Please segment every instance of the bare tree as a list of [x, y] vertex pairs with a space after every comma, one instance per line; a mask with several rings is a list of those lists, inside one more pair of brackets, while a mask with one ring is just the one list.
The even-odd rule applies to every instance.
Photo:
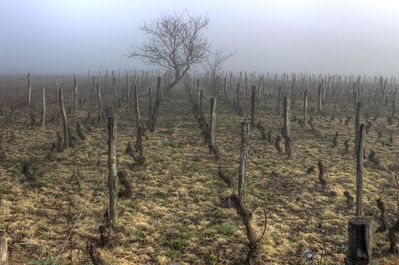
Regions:
[[127, 57], [132, 58], [139, 58], [144, 62], [150, 64], [155, 64], [174, 72], [174, 79], [166, 88], [167, 91], [174, 87], [190, 69], [194, 65], [203, 62], [207, 55], [210, 45], [207, 39], [203, 34], [209, 22], [209, 18], [200, 16], [196, 17], [192, 16], [187, 12], [180, 14], [163, 15], [160, 19], [151, 21], [150, 23], [145, 23], [139, 28], [147, 35], [148, 40], [140, 46], [133, 47], [128, 52]]
[[215, 77], [217, 73], [221, 71], [222, 68], [224, 63], [229, 59], [236, 54], [236, 52], [232, 52], [226, 53], [225, 51], [221, 50], [218, 50], [214, 51], [210, 51], [208, 54], [207, 61], [207, 65], [209, 69], [211, 72], [213, 78]]

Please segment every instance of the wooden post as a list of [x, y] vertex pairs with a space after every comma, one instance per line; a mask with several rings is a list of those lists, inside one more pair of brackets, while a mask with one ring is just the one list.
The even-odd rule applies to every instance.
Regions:
[[93, 75], [92, 80], [92, 93], [94, 97], [96, 94], [95, 78]]
[[140, 113], [139, 100], [139, 95], [138, 90], [139, 90], [137, 86], [135, 86], [135, 108], [136, 124], [137, 128], [140, 128], [141, 124], [140, 125], [141, 119]]
[[161, 95], [161, 77], [157, 77], [157, 81], [156, 100], [155, 105], [157, 109], [160, 107]]
[[394, 96], [392, 104], [392, 115], [395, 115], [396, 113], [396, 104], [397, 100], [398, 88], [396, 88], [394, 94]]
[[30, 107], [31, 105], [31, 94], [32, 90], [31, 83], [31, 74], [29, 73], [27, 74], [28, 90], [28, 103]]
[[284, 97], [284, 107], [283, 111], [284, 121], [284, 130], [285, 134], [289, 137], [291, 137], [290, 122], [289, 117], [290, 99], [288, 97]]
[[109, 224], [111, 227], [115, 227], [117, 220], [117, 204], [118, 190], [117, 167], [116, 141], [117, 135], [117, 124], [113, 117], [108, 117], [108, 165], [109, 173], [108, 177], [109, 199]]
[[303, 114], [303, 125], [302, 123], [303, 128], [307, 128], [306, 127], [307, 120], [306, 122], [307, 116], [307, 104], [308, 94], [308, 90], [306, 89], [304, 93], [304, 99]]
[[361, 114], [362, 104], [361, 102], [357, 102], [355, 117], [355, 145], [354, 152], [355, 154], [359, 151], [357, 149], [359, 142], [359, 132], [361, 120]]
[[241, 136], [240, 157], [239, 172], [238, 191], [238, 195], [241, 201], [244, 202], [245, 196], [245, 188], [246, 170], [249, 148], [249, 142], [250, 124], [247, 122], [242, 122], [241, 127]]
[[372, 248], [371, 220], [364, 217], [354, 217], [349, 220], [348, 225], [348, 239], [347, 254], [345, 260], [345, 265], [367, 265], [371, 264]]
[[228, 101], [227, 86], [227, 79], [228, 78], [224, 77], [223, 84], [224, 97], [224, 101], [226, 102]]
[[153, 89], [149, 88], [149, 104], [148, 102], [149, 106], [148, 105], [149, 109], [149, 129], [152, 133], [154, 130], [154, 119], [153, 115], [154, 115], [153, 111], [152, 102], [152, 90]]
[[245, 83], [245, 102], [247, 102], [248, 92], [248, 83], [247, 72], [245, 72], [245, 81], [244, 79]]
[[239, 114], [240, 112], [240, 83], [237, 83], [236, 96], [236, 110]]
[[279, 87], [278, 91], [277, 106], [277, 112], [279, 116], [280, 114], [280, 109], [281, 95], [281, 89], [283, 88]]
[[117, 103], [116, 100], [117, 102], [116, 96], [117, 98], [116, 92], [116, 88], [117, 84], [116, 81], [115, 72], [113, 69], [112, 74], [112, 85], [113, 101], [113, 105], [115, 109], [117, 105]]
[[6, 236], [6, 232], [2, 230], [0, 230], [0, 265], [7, 265], [8, 263], [8, 249]]
[[251, 102], [251, 126], [255, 127], [255, 112], [256, 96], [256, 86], [254, 85], [252, 85], [252, 89]]
[[130, 81], [129, 74], [128, 72], [126, 76], [127, 80], [127, 101], [128, 103], [131, 98], [131, 94]]
[[203, 97], [204, 99], [203, 93], [203, 89], [200, 89], [199, 103], [199, 107], [198, 112], [199, 110], [199, 116], [202, 122], [204, 123], [204, 117], [203, 102]]
[[322, 86], [323, 85], [319, 84], [318, 91], [318, 112], [319, 116], [321, 114], [322, 106]]
[[43, 85], [42, 90], [42, 112], [41, 127], [44, 128], [46, 127], [46, 99], [45, 92], [45, 88]]
[[75, 73], [73, 74], [74, 84], [74, 112], [76, 112], [78, 107], [78, 84]]
[[214, 148], [215, 146], [215, 139], [216, 121], [216, 98], [211, 98], [210, 101], [210, 108], [211, 106], [210, 115], [210, 134], [209, 143], [210, 147]]
[[371, 264], [372, 248], [371, 220], [368, 219], [362, 216], [363, 212], [362, 207], [363, 179], [363, 157], [364, 153], [365, 131], [364, 125], [362, 124], [359, 129], [359, 142], [356, 148], [357, 150], [357, 167], [356, 190], [356, 217], [350, 219], [348, 223], [348, 246], [347, 255], [345, 261], [345, 265], [366, 265]]
[[100, 76], [98, 81], [97, 84], [97, 90], [98, 106], [98, 118], [97, 120], [99, 125], [101, 123], [103, 110], [102, 109], [102, 101], [101, 84], [101, 76]]
[[363, 163], [364, 151], [365, 133], [364, 126], [363, 124], [359, 126], [358, 137], [358, 144], [356, 147], [357, 150], [356, 155], [357, 162], [356, 165], [357, 172], [356, 185], [356, 215], [361, 217], [363, 212], [362, 205], [363, 183]]
[[69, 137], [68, 122], [64, 105], [63, 93], [62, 89], [60, 89], [58, 85], [58, 81], [57, 79], [56, 86], [59, 93], [59, 100], [60, 110], [62, 115], [63, 123], [64, 141], [64, 149], [68, 148], [69, 146]]

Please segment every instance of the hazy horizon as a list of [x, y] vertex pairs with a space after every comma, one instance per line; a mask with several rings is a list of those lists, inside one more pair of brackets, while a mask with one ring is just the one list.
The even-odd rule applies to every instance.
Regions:
[[44, 0], [32, 1], [23, 0], [9, 1], [0, 0], [0, 74], [22, 74], [28, 72], [35, 74], [67, 74], [110, 69], [129, 69], [149, 67], [136, 60], [124, 57], [131, 44], [139, 44], [146, 38], [138, 29], [143, 22], [158, 18], [164, 14], [186, 10], [195, 15], [206, 15], [211, 20], [206, 33], [214, 48], [237, 52], [227, 63], [223, 69], [229, 71], [292, 72], [358, 74], [395, 76], [399, 67], [399, 50], [396, 46], [399, 41], [399, 3], [392, 0], [374, 1], [296, 1], [292, 0], [272, 1], [205, 1], [189, 3], [185, 1], [130, 1], [124, 0], [110, 1], [67, 1], [63, 0], [57, 1]]

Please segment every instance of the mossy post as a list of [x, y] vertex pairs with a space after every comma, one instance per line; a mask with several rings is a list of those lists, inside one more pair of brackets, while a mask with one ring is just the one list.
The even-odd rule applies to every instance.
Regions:
[[78, 83], [75, 73], [73, 74], [74, 90], [74, 101], [73, 99], [74, 105], [74, 112], [76, 112], [78, 108]]
[[109, 201], [109, 213], [108, 217], [109, 217], [108, 223], [111, 227], [115, 227], [117, 220], [117, 208], [118, 188], [117, 165], [116, 143], [117, 135], [117, 124], [113, 116], [108, 117], [108, 168], [109, 172], [108, 177]]
[[58, 81], [57, 79], [56, 86], [58, 91], [59, 97], [60, 112], [61, 112], [63, 123], [64, 142], [64, 149], [68, 148], [69, 146], [69, 137], [68, 122], [64, 104], [63, 92], [61, 88], [59, 88]]
[[372, 248], [371, 220], [362, 216], [363, 212], [362, 207], [363, 179], [363, 158], [364, 152], [365, 130], [363, 123], [359, 130], [359, 142], [357, 146], [357, 167], [356, 190], [356, 217], [350, 219], [348, 223], [348, 241], [347, 254], [345, 260], [345, 265], [366, 265], [371, 264]]
[[357, 147], [359, 143], [359, 133], [361, 118], [361, 114], [362, 104], [359, 100], [359, 102], [357, 102], [355, 116], [355, 149], [354, 147], [355, 155], [358, 153]]
[[41, 127], [44, 128], [46, 127], [46, 97], [45, 88], [46, 87], [42, 86], [42, 114], [41, 123]]
[[306, 89], [304, 93], [303, 111], [303, 122], [302, 124], [303, 128], [306, 128], [307, 112], [307, 108], [308, 94], [308, 90]]
[[248, 158], [249, 146], [250, 123], [246, 122], [242, 122], [241, 125], [241, 136], [240, 157], [239, 172], [238, 191], [238, 195], [241, 201], [244, 202], [245, 196], [245, 187], [246, 171], [246, 167]]
[[31, 106], [32, 102], [31, 93], [32, 95], [31, 79], [31, 74], [29, 73], [27, 74], [28, 90], [28, 105]]
[[8, 246], [6, 236], [6, 232], [2, 230], [0, 230], [0, 265], [7, 265], [8, 263]]
[[210, 131], [209, 144], [211, 148], [215, 149], [215, 139], [216, 121], [216, 98], [211, 98], [210, 101], [210, 108], [211, 106], [210, 115]]
[[251, 102], [251, 126], [255, 127], [255, 112], [256, 96], [256, 86], [254, 85], [252, 85], [252, 89]]

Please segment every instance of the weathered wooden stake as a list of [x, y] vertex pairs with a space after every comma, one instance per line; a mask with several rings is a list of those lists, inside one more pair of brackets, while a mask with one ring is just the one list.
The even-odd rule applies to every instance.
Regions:
[[288, 97], [284, 97], [284, 107], [283, 111], [284, 121], [284, 130], [285, 134], [289, 137], [291, 137], [290, 122], [289, 113], [290, 103], [290, 99]]
[[319, 84], [318, 91], [318, 112], [319, 116], [321, 114], [322, 106], [322, 84]]
[[249, 146], [249, 142], [250, 124], [247, 122], [242, 122], [241, 127], [241, 138], [240, 157], [239, 172], [238, 191], [238, 195], [241, 201], [244, 202], [245, 196], [245, 187], [246, 171], [246, 167], [248, 158]]
[[371, 264], [372, 246], [371, 220], [362, 216], [363, 212], [362, 205], [363, 181], [363, 157], [364, 153], [365, 131], [364, 125], [362, 124], [359, 129], [359, 142], [356, 148], [357, 150], [357, 167], [356, 190], [356, 216], [348, 221], [348, 246], [347, 255], [345, 261], [345, 265], [366, 265]]
[[78, 107], [78, 84], [77, 79], [75, 73], [73, 74], [74, 84], [74, 112], [76, 112]]
[[304, 98], [303, 115], [303, 122], [302, 124], [303, 128], [306, 128], [307, 118], [307, 106], [308, 94], [308, 90], [306, 89], [304, 93]]
[[240, 83], [237, 83], [236, 96], [236, 112], [239, 113], [241, 112], [240, 103]]
[[45, 92], [45, 88], [43, 85], [42, 90], [42, 112], [41, 127], [44, 128], [46, 127], [46, 99]]
[[356, 108], [355, 119], [355, 146], [354, 151], [355, 155], [357, 153], [357, 149], [359, 142], [359, 132], [361, 120], [361, 114], [362, 104], [361, 102], [357, 102]]
[[161, 77], [157, 77], [156, 99], [155, 105], [157, 109], [160, 107], [161, 95]]
[[8, 263], [8, 246], [6, 236], [6, 232], [2, 230], [0, 230], [0, 265], [7, 265]]
[[216, 121], [216, 98], [211, 98], [210, 101], [211, 110], [210, 111], [210, 133], [209, 144], [211, 148], [215, 148], [215, 139]]
[[31, 74], [29, 73], [27, 74], [28, 88], [28, 103], [30, 107], [31, 105], [31, 94], [32, 90], [31, 83]]
[[102, 101], [101, 84], [101, 75], [97, 83], [97, 90], [98, 106], [98, 117], [97, 121], [99, 125], [100, 124], [102, 120], [103, 111], [102, 108]]
[[255, 127], [255, 112], [256, 96], [256, 86], [254, 85], [252, 85], [252, 89], [251, 102], [251, 126]]
[[61, 88], [60, 89], [58, 85], [58, 81], [57, 79], [56, 86], [59, 93], [59, 98], [60, 110], [62, 115], [63, 123], [64, 141], [64, 149], [68, 148], [69, 146], [69, 137], [68, 122], [66, 113], [64, 105], [63, 92]]
[[358, 144], [356, 147], [357, 150], [356, 155], [357, 162], [356, 165], [357, 172], [356, 185], [356, 215], [361, 217], [363, 212], [362, 205], [363, 183], [363, 163], [364, 151], [365, 133], [365, 129], [363, 124], [361, 124], [359, 128], [358, 134]]
[[280, 109], [281, 95], [281, 87], [279, 87], [278, 91], [277, 106], [277, 114], [280, 115]]
[[115, 227], [117, 222], [117, 207], [118, 189], [117, 166], [116, 142], [117, 136], [117, 123], [113, 117], [108, 117], [108, 165], [109, 173], [108, 177], [109, 199], [109, 218], [108, 223], [111, 227]]

